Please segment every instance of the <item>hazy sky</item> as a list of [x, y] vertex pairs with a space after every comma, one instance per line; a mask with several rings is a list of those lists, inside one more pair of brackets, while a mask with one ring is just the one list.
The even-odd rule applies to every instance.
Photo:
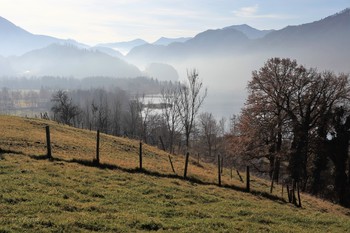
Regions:
[[17, 25], [33, 33], [49, 35], [64, 39], [71, 38], [92, 45], [102, 42], [111, 42], [124, 41], [139, 38], [152, 42], [162, 36], [171, 37], [193, 36], [198, 33], [207, 29], [214, 29], [237, 24], [248, 24], [259, 29], [279, 29], [289, 25], [295, 25], [315, 21], [340, 11], [350, 6], [350, 0], [263, 0], [259, 1], [249, 0], [0, 0], [0, 15]]

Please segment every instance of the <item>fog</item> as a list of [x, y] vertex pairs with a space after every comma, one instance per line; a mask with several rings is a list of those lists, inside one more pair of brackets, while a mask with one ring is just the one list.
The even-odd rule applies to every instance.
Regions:
[[[14, 26], [10, 22], [3, 20], [12, 36], [18, 37], [18, 40], [13, 40], [5, 33], [1, 40], [7, 48], [0, 47], [0, 79], [0, 86], [5, 87], [25, 89], [35, 86], [36, 91], [43, 87], [51, 89], [60, 88], [66, 89], [77, 88], [116, 87], [140, 94], [149, 90], [149, 86], [143, 86], [145, 82], [136, 83], [135, 77], [145, 77], [157, 84], [161, 81], [182, 81], [186, 79], [188, 70], [196, 69], [208, 92], [202, 111], [212, 112], [217, 118], [224, 117], [228, 118], [234, 114], [239, 114], [247, 96], [246, 86], [250, 79], [252, 71], [259, 70], [270, 57], [279, 57], [296, 59], [298, 63], [308, 68], [315, 68], [319, 71], [328, 70], [336, 72], [350, 73], [349, 61], [350, 57], [350, 18], [349, 9], [319, 21], [296, 26], [289, 26], [281, 30], [269, 31], [262, 31], [252, 28], [234, 26], [221, 29], [204, 31], [192, 38], [167, 40], [167, 44], [161, 43], [148, 44], [144, 41], [140, 40], [118, 43], [106, 43], [90, 48], [77, 42], [60, 40], [50, 37], [39, 37]], [[126, 56], [112, 49], [119, 46], [131, 50]], [[9, 48], [13, 48], [15, 56], [9, 56]], [[119, 81], [129, 78], [135, 80], [128, 83]], [[41, 77], [50, 77], [52, 82], [47, 82]], [[21, 46], [22, 41], [29, 41], [25, 47]], [[16, 53], [16, 48], [21, 48], [21, 52]], [[95, 77], [88, 82], [86, 77]], [[13, 85], [21, 80], [21, 85]], [[25, 80], [20, 77], [33, 78]], [[61, 77], [53, 81], [54, 77]], [[38, 83], [37, 79], [42, 80]]]

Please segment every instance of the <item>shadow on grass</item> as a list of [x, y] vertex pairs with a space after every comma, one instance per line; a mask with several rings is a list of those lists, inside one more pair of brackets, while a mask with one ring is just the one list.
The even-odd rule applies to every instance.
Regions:
[[53, 158], [49, 158], [46, 154], [42, 155], [27, 155], [31, 158], [37, 160], [44, 160], [48, 159], [52, 161], [57, 160]]
[[[176, 174], [165, 174], [157, 172], [144, 169], [134, 168], [124, 168], [113, 164], [97, 163], [93, 161], [77, 159], [73, 159], [71, 160], [59, 160], [69, 163], [76, 163], [85, 166], [94, 167], [102, 169], [118, 170], [129, 173], [135, 174], [135, 173], [148, 175], [150, 176], [164, 178], [168, 178], [184, 180], [188, 181], [195, 184], [204, 185], [214, 185], [218, 186], [218, 184], [211, 182], [206, 182], [193, 177], [189, 177], [185, 178]], [[252, 190], [249, 192], [247, 192], [245, 187], [242, 187], [234, 185], [223, 185], [219, 187], [236, 191], [250, 193], [252, 195], [265, 198], [270, 200], [277, 201], [284, 203], [287, 203], [283, 198], [276, 196], [267, 192]]]
[[22, 155], [25, 155], [23, 152], [19, 151], [8, 150], [4, 149], [6, 150], [0, 148], [0, 160], [4, 159], [3, 155], [6, 154]]
[[19, 151], [8, 150], [4, 149], [6, 150], [0, 148], [0, 155], [7, 154], [12, 154], [21, 155], [25, 155], [23, 152]]
[[222, 188], [234, 190], [236, 191], [249, 193], [252, 195], [265, 198], [274, 201], [278, 201], [283, 203], [287, 203], [283, 198], [263, 191], [250, 190], [250, 192], [247, 192], [245, 187], [242, 187], [234, 185], [222, 185], [220, 186], [216, 183], [203, 181], [197, 178], [191, 177], [184, 178], [184, 177], [177, 174], [165, 174], [157, 172], [144, 169], [134, 168], [126, 168], [118, 166], [118, 165], [102, 163], [98, 163], [95, 161], [79, 159], [73, 159], [69, 160], [58, 158], [49, 158], [46, 154], [42, 155], [27, 155], [22, 152], [20, 152], [9, 150], [2, 150], [0, 147], [0, 158], [4, 153], [13, 154], [24, 155], [28, 156], [33, 159], [38, 160], [45, 160], [49, 159], [51, 161], [57, 161], [69, 163], [75, 163], [80, 165], [102, 169], [117, 170], [133, 174], [143, 174], [155, 177], [166, 178], [178, 179], [187, 181], [195, 184], [204, 185], [214, 185], [218, 186]]

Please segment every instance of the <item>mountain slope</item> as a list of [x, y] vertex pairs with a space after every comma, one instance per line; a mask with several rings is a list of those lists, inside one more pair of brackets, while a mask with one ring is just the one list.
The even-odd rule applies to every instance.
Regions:
[[[4, 116], [0, 116], [0, 138], [1, 142], [0, 157], [0, 183], [5, 185], [0, 185], [0, 232], [36, 232], [40, 231], [55, 232], [97, 231], [104, 232], [165, 231], [188, 232], [259, 232], [263, 231], [290, 232], [292, 225], [293, 232], [345, 232], [350, 229], [349, 210], [302, 194], [304, 208], [298, 209], [282, 201], [277, 195], [267, 195], [268, 187], [267, 183], [252, 176], [251, 186], [255, 192], [249, 193], [242, 192], [238, 178], [230, 179], [226, 168], [223, 175], [223, 183], [228, 186], [221, 188], [216, 185], [216, 167], [202, 162], [198, 165], [192, 158], [189, 168], [190, 181], [183, 180], [172, 172], [168, 160], [168, 154], [144, 144], [144, 172], [136, 170], [138, 163], [138, 141], [109, 136], [102, 134], [100, 152], [101, 166], [95, 166], [91, 162], [95, 152], [95, 132], [71, 128], [48, 121]], [[53, 161], [45, 159], [45, 125], [50, 125], [51, 134]], [[181, 174], [184, 160], [182, 156], [172, 156], [177, 174]]]
[[348, 43], [344, 43], [349, 41], [350, 37], [350, 8], [343, 11], [333, 15], [321, 20], [310, 23], [294, 26], [289, 26], [283, 29], [272, 32], [267, 35], [263, 40], [263, 42], [276, 46], [284, 44], [289, 44], [293, 46], [307, 46], [315, 43], [319, 45], [323, 44], [331, 46], [336, 45], [340, 42], [342, 43], [341, 46], [350, 44]]
[[17, 26], [4, 18], [0, 17], [0, 55], [5, 56], [17, 55], [21, 55], [25, 53], [35, 49], [39, 49], [47, 46], [53, 43], [70, 44], [81, 47], [88, 47], [73, 40], [64, 40], [48, 36], [42, 35], [36, 35], [29, 32]]
[[225, 53], [227, 54], [233, 51], [241, 51], [249, 42], [248, 37], [241, 32], [231, 28], [226, 29], [208, 30], [198, 34], [194, 37], [182, 43], [178, 42], [172, 43], [166, 46], [153, 44], [146, 44], [134, 48], [126, 55], [127, 59], [133, 62], [144, 61], [165, 62], [177, 59], [182, 59], [190, 57], [207, 56], [211, 56]]
[[350, 59], [350, 42], [350, 9], [346, 9], [343, 11], [315, 22], [294, 26], [289, 26], [283, 29], [269, 33], [264, 38], [257, 40], [251, 48], [250, 53], [263, 54], [267, 57], [275, 56], [286, 57], [297, 59], [299, 63], [306, 64], [309, 66], [316, 67], [321, 70], [324, 69], [347, 73], [350, 72], [348, 62]]
[[20, 57], [10, 59], [12, 68], [18, 74], [22, 74], [38, 76], [48, 75], [57, 76], [71, 76], [76, 77], [101, 76], [126, 77], [133, 77], [140, 76], [141, 74], [137, 67], [133, 66], [118, 58], [110, 56], [104, 53], [97, 51], [93, 51], [85, 49], [80, 49], [74, 46], [66, 45], [53, 44], [45, 48], [29, 52]]

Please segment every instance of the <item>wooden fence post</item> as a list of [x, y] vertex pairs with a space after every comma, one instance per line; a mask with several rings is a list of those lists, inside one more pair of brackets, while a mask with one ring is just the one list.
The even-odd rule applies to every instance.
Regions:
[[46, 126], [46, 133], [47, 149], [47, 157], [48, 159], [52, 159], [51, 147], [50, 132], [49, 126]]
[[222, 156], [221, 159], [220, 170], [221, 174], [223, 174], [223, 170], [224, 164], [223, 166], [224, 160], [224, 156]]
[[243, 184], [244, 182], [242, 176], [241, 176], [239, 171], [236, 169], [236, 172], [239, 177], [240, 180]]
[[274, 183], [274, 181], [276, 181], [278, 185], [278, 176], [279, 162], [279, 158], [277, 157], [274, 158], [274, 163], [273, 168], [272, 177], [270, 189], [270, 193], [274, 192], [273, 191]]
[[139, 169], [142, 170], [143, 169], [142, 164], [142, 141], [140, 141], [139, 146]]
[[100, 135], [100, 131], [98, 130], [97, 129], [96, 142], [96, 159], [94, 161], [98, 166], [100, 162], [99, 153]]
[[289, 186], [287, 183], [286, 190], [287, 188], [288, 202], [291, 203], [291, 198]]
[[298, 203], [298, 207], [302, 208], [300, 207], [302, 207], [300, 193], [300, 186], [299, 188], [300, 184], [298, 181], [297, 185], [297, 189], [298, 201], [299, 199]]
[[292, 185], [293, 189], [292, 190], [292, 202], [296, 207], [297, 205], [295, 193], [296, 189], [296, 182], [293, 178]]
[[221, 168], [221, 163], [220, 154], [217, 155], [218, 165], [218, 185], [221, 186], [221, 171], [222, 173]]
[[166, 151], [166, 149], [163, 141], [161, 136], [159, 136], [159, 139], [161, 143], [162, 149], [164, 151]]
[[246, 191], [249, 192], [250, 192], [250, 170], [248, 165], [246, 168]]
[[270, 192], [272, 195], [274, 183], [274, 173], [275, 173], [273, 170], [272, 177], [270, 188]]
[[187, 172], [188, 166], [189, 156], [189, 152], [187, 152], [186, 155], [185, 163], [184, 176], [185, 180], [187, 177]]
[[173, 165], [170, 154], [168, 154], [169, 161], [171, 165], [172, 170], [174, 173], [175, 175], [176, 173]]

